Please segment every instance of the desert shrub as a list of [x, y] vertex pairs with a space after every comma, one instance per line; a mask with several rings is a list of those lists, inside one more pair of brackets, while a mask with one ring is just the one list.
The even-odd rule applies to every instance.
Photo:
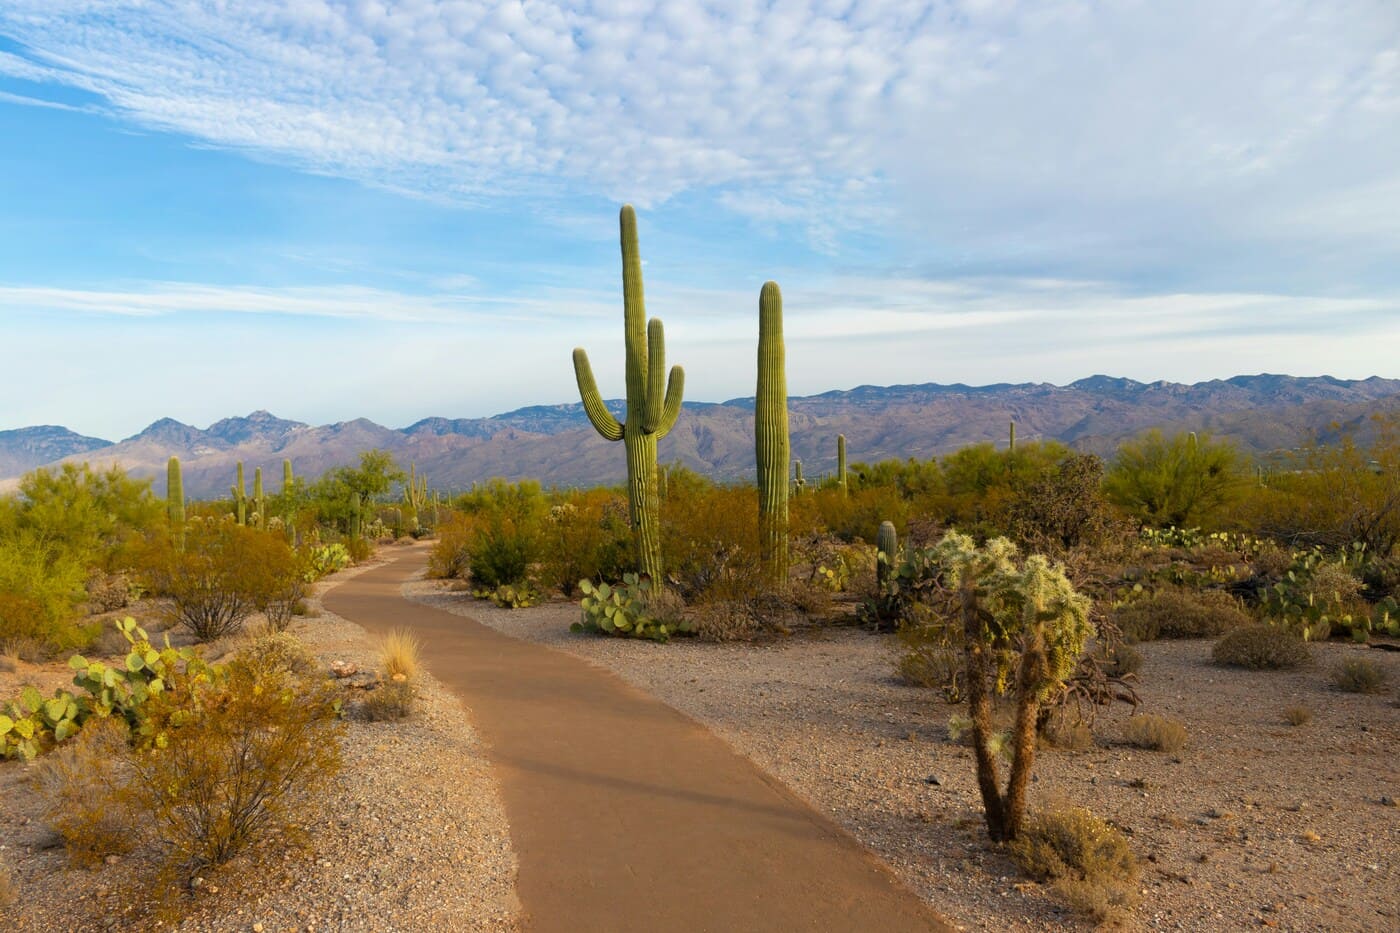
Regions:
[[1141, 669], [1144, 659], [1141, 653], [1128, 644], [1119, 642], [1111, 646], [1103, 646], [1095, 653], [1095, 657], [1102, 667], [1105, 674], [1110, 677], [1119, 678], [1135, 674]]
[[1229, 594], [1219, 590], [1196, 590], [1174, 587], [1162, 587], [1150, 595], [1114, 608], [1113, 617], [1126, 639], [1137, 641], [1151, 641], [1160, 638], [1192, 638], [1211, 637], [1251, 623], [1252, 619]]
[[540, 565], [540, 583], [558, 589], [564, 596], [572, 596], [580, 579], [603, 580], [618, 579], [632, 567], [633, 549], [626, 498], [608, 490], [591, 490], [583, 492], [574, 492], [550, 507], [541, 524]]
[[1227, 502], [1238, 485], [1238, 453], [1232, 445], [1181, 432], [1168, 439], [1156, 428], [1140, 437], [1120, 445], [1103, 482], [1104, 495], [1143, 523], [1159, 527], [1168, 526], [1187, 527], [1198, 526], [1210, 518]]
[[672, 469], [667, 498], [661, 505], [661, 533], [663, 564], [670, 582], [687, 602], [743, 600], [763, 590], [766, 585], [759, 558], [757, 494], [752, 486], [718, 486], [694, 474]]
[[1124, 834], [1083, 808], [1066, 808], [1034, 814], [1020, 835], [1010, 843], [1010, 855], [1028, 875], [1038, 880], [1054, 882], [1055, 889], [1072, 907], [1100, 922], [1116, 919], [1137, 901], [1135, 883], [1139, 874], [1138, 864]]
[[1180, 722], [1166, 717], [1149, 714], [1131, 716], [1124, 727], [1124, 738], [1127, 743], [1135, 747], [1171, 753], [1177, 751], [1185, 745], [1187, 738], [1187, 730]]
[[475, 533], [475, 522], [472, 516], [454, 513], [439, 525], [437, 539], [430, 553], [428, 567], [429, 576], [438, 579], [465, 579], [470, 565], [469, 546]]
[[1299, 635], [1285, 628], [1267, 625], [1250, 625], [1233, 630], [1220, 639], [1213, 648], [1212, 655], [1216, 663], [1250, 669], [1290, 669], [1299, 667], [1311, 660], [1307, 644]]
[[365, 536], [359, 537], [350, 536], [344, 539], [344, 544], [352, 564], [359, 564], [371, 558], [374, 553], [374, 539]]
[[1040, 733], [1042, 739], [1051, 747], [1071, 751], [1082, 751], [1094, 747], [1095, 743], [1093, 731], [1091, 725], [1073, 711], [1061, 708], [1048, 718]]
[[253, 639], [239, 649], [237, 655], [241, 662], [258, 671], [278, 671], [299, 675], [309, 674], [318, 668], [317, 660], [300, 640], [285, 630], [277, 629], [263, 634]]
[[340, 767], [338, 701], [329, 686], [309, 684], [281, 671], [254, 668], [237, 660], [199, 676], [173, 676], [165, 691], [150, 700], [152, 735], [131, 757], [136, 797], [145, 814], [144, 821], [162, 846], [167, 869], [187, 875], [220, 864], [272, 833], [283, 833], [316, 816], [318, 799]]
[[381, 638], [379, 645], [379, 654], [385, 677], [391, 680], [401, 679], [411, 680], [417, 677], [420, 665], [420, 654], [421, 644], [415, 635], [407, 629], [396, 628]]
[[1297, 706], [1293, 706], [1284, 710], [1284, 720], [1294, 727], [1298, 727], [1306, 724], [1312, 720], [1313, 716], [1312, 712], [1305, 707]]
[[9, 908], [19, 899], [19, 890], [9, 866], [4, 860], [0, 858], [0, 908]]
[[144, 575], [151, 589], [169, 598], [168, 618], [203, 640], [211, 640], [238, 632], [246, 618], [261, 606], [267, 607], [285, 598], [304, 568], [283, 537], [227, 521], [191, 520], [187, 525], [184, 550], [177, 550], [169, 541], [151, 544], [144, 557]]
[[1374, 662], [1360, 658], [1347, 660], [1336, 666], [1332, 673], [1332, 683], [1340, 690], [1351, 693], [1373, 694], [1381, 692], [1387, 678], [1386, 671]]
[[82, 568], [95, 567], [110, 571], [130, 566], [133, 550], [138, 550], [146, 533], [165, 526], [164, 504], [150, 493], [150, 481], [130, 479], [119, 466], [97, 471], [87, 464], [65, 464], [57, 468], [42, 468], [25, 475], [20, 482], [18, 495], [12, 502], [11, 520], [3, 522], [4, 531], [39, 537], [53, 552], [66, 555]]
[[1097, 546], [1109, 538], [1125, 536], [1130, 530], [1103, 495], [1100, 487], [1105, 465], [1101, 459], [1091, 454], [1073, 454], [1048, 469], [1024, 486], [1024, 491], [1007, 506], [1007, 525], [1018, 543], [1031, 551], [1060, 555], [1077, 548]]
[[125, 572], [110, 573], [94, 567], [89, 572], [84, 586], [90, 613], [104, 613], [124, 608], [130, 603], [131, 591], [129, 580]]
[[35, 534], [25, 532], [12, 536], [0, 536], [0, 643], [23, 642], [38, 644], [49, 650], [63, 650], [84, 647], [90, 640], [94, 630], [79, 623], [77, 609], [85, 595], [86, 569], [76, 556]]
[[35, 785], [44, 803], [42, 821], [63, 840], [69, 856], [80, 866], [100, 864], [106, 856], [130, 852], [140, 841], [140, 819], [131, 785], [131, 770], [128, 754], [129, 732], [123, 719], [105, 718], [86, 727], [72, 740], [41, 760], [34, 770]]
[[406, 719], [411, 715], [414, 703], [414, 686], [406, 680], [395, 681], [391, 680], [378, 685], [367, 693], [359, 708], [360, 715], [365, 719], [372, 722], [395, 721]]
[[689, 613], [697, 637], [703, 641], [720, 643], [752, 640], [761, 633], [763, 627], [744, 602], [712, 601], [695, 606]]

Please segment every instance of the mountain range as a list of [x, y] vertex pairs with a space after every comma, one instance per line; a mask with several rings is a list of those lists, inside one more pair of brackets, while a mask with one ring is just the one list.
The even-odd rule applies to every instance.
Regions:
[[[1123, 440], [1151, 427], [1208, 432], [1255, 454], [1296, 446], [1309, 438], [1331, 439], [1345, 432], [1365, 434], [1370, 413], [1400, 410], [1400, 381], [1375, 377], [1362, 380], [1259, 374], [1190, 384], [1138, 381], [1097, 375], [1063, 386], [1043, 384], [865, 386], [788, 400], [793, 453], [812, 479], [835, 468], [837, 433], [846, 434], [851, 462], [940, 455], [977, 442], [1006, 443], [1009, 422], [1015, 420], [1020, 440], [1056, 439], [1078, 449], [1108, 455]], [[355, 462], [361, 450], [388, 449], [403, 465], [413, 461], [434, 488], [451, 491], [491, 477], [536, 478], [548, 485], [588, 485], [621, 481], [625, 476], [624, 451], [595, 434], [579, 403], [524, 408], [487, 418], [461, 419], [431, 417], [397, 430], [363, 419], [318, 426], [282, 419], [264, 411], [223, 419], [203, 430], [165, 417], [120, 443], [84, 436], [58, 426], [39, 426], [0, 432], [0, 489], [13, 488], [24, 471], [60, 462], [118, 463], [136, 476], [153, 478], [157, 493], [163, 494], [166, 460], [181, 457], [187, 494], [198, 499], [226, 495], [238, 460], [244, 462], [251, 482], [253, 468], [262, 466], [273, 490], [280, 485], [282, 459], [291, 459], [298, 475], [311, 478], [332, 467]], [[660, 444], [660, 458], [726, 480], [753, 475], [753, 397], [717, 403], [686, 403], [676, 428]], [[625, 403], [612, 399], [608, 408], [621, 416]]]

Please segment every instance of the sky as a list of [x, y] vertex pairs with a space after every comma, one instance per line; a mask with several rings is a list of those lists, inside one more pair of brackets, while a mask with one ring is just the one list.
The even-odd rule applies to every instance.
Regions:
[[426, 416], [473, 417], [577, 399], [569, 351], [586, 346], [605, 395], [624, 393], [617, 208], [637, 205], [649, 313], [665, 320], [668, 362], [685, 365], [689, 400], [715, 401], [754, 394], [758, 290], [770, 278], [783, 288], [789, 392], [796, 396], [863, 384], [1056, 382], [1098, 374], [1191, 382], [1252, 372], [1400, 377], [1400, 5], [1391, 0], [1173, 0], [826, 0], [557, 4], [439, 0], [3, 0], [0, 16], [0, 430], [47, 422], [117, 440], [166, 415], [199, 426], [259, 408], [314, 424], [364, 417], [398, 428]]

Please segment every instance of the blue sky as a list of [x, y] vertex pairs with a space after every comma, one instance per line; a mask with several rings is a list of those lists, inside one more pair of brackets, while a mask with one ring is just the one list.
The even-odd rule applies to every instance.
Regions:
[[770, 277], [785, 289], [790, 391], [797, 395], [866, 383], [1068, 381], [1093, 373], [1192, 381], [1255, 371], [1400, 377], [1400, 5], [1376, 2], [924, 2], [895, 0], [703, 3], [258, 0], [7, 0], [0, 8], [0, 324], [7, 339], [0, 429], [48, 422], [115, 439], [166, 415], [199, 425], [257, 408], [315, 423], [364, 416], [398, 427], [427, 415], [472, 416], [575, 398], [569, 349], [586, 345], [605, 393], [622, 390], [617, 205], [638, 204], [650, 311], [667, 322], [669, 360], [686, 365], [689, 398], [715, 400], [753, 393], [757, 290]]

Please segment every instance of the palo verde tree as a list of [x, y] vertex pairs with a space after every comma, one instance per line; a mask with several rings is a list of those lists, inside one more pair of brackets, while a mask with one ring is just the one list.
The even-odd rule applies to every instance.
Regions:
[[[1030, 555], [1018, 568], [1014, 544], [998, 537], [979, 549], [970, 537], [953, 531], [932, 549], [946, 585], [955, 590], [962, 626], [966, 689], [978, 779], [989, 835], [997, 842], [1014, 840], [1024, 823], [1027, 793], [1036, 749], [1036, 728], [1041, 705], [1071, 677], [1093, 628], [1089, 618], [1089, 600], [1076, 592], [1062, 570], [1042, 555]], [[995, 694], [1012, 694], [1017, 710], [1010, 740], [1010, 772], [1004, 792], [1001, 785], [996, 753], [1007, 747], [1007, 739], [994, 733], [992, 710]]]
[[583, 407], [595, 430], [608, 441], [624, 441], [627, 461], [629, 510], [638, 568], [660, 586], [663, 579], [659, 527], [659, 501], [657, 471], [657, 442], [673, 428], [681, 409], [685, 373], [680, 366], [672, 366], [668, 379], [665, 373], [665, 346], [663, 324], [657, 317], [647, 321], [635, 213], [631, 205], [624, 205], [620, 213], [620, 233], [623, 270], [625, 362], [627, 405], [622, 423], [609, 412], [598, 390], [586, 352], [581, 347], [573, 350], [573, 362]]
[[1227, 442], [1212, 442], [1208, 436], [1198, 439], [1194, 432], [1177, 434], [1168, 438], [1155, 429], [1121, 445], [1102, 483], [1105, 495], [1140, 521], [1149, 525], [1186, 527], [1200, 524], [1222, 505], [1237, 482], [1237, 450]]

